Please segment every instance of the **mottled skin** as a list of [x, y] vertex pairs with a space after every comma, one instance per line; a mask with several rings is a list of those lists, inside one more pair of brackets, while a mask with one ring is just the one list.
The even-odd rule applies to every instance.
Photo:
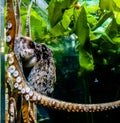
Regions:
[[51, 50], [44, 44], [38, 44], [34, 42], [31, 38], [27, 37], [25, 37], [21, 36], [20, 38], [16, 38], [15, 45], [14, 47], [15, 53], [19, 62], [20, 68], [21, 66], [21, 71], [25, 73], [28, 69], [29, 67], [29, 72], [27, 76], [27, 81], [28, 79], [29, 84], [33, 89], [39, 93], [46, 95], [51, 95], [54, 89], [54, 84], [56, 80], [56, 70], [53, 58], [53, 54]]

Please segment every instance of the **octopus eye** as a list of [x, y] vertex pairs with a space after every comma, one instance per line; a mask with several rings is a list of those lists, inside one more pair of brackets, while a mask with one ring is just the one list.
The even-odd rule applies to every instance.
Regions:
[[32, 42], [29, 43], [29, 48], [35, 49], [35, 44]]
[[24, 37], [20, 37], [20, 40], [25, 40], [25, 38]]

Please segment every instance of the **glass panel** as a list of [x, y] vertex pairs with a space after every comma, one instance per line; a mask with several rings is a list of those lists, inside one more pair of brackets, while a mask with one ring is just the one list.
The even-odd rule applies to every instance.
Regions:
[[4, 102], [5, 98], [5, 86], [4, 83], [5, 85], [4, 80], [5, 80], [4, 77], [4, 0], [0, 0], [0, 122], [3, 123], [5, 122], [5, 100]]

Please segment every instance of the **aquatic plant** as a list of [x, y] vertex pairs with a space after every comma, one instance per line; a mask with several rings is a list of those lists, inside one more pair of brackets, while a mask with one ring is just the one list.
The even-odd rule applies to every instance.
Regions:
[[[45, 43], [53, 45], [53, 49], [58, 50], [58, 45], [60, 45], [59, 41], [56, 40], [64, 37], [64, 36], [73, 34], [73, 33], [77, 35], [78, 36], [76, 48], [79, 52], [79, 60], [80, 68], [82, 68], [79, 74], [81, 75], [83, 71], [93, 71], [96, 63], [105, 64], [114, 64], [114, 60], [112, 58], [113, 54], [116, 58], [119, 57], [119, 46], [120, 48], [119, 39], [119, 23], [120, 25], [119, 15], [120, 11], [119, 10], [119, 2], [115, 0], [112, 0], [109, 2], [102, 0], [99, 1], [99, 5], [89, 5], [89, 7], [86, 3], [87, 1], [79, 4], [78, 5], [77, 0], [66, 1], [62, 0], [51, 0], [49, 3], [47, 10], [48, 14], [44, 11], [42, 11], [36, 4], [32, 5], [34, 6], [31, 11], [31, 33], [36, 42], [45, 42]], [[21, 7], [21, 13], [23, 28], [23, 34], [25, 33], [25, 29], [26, 9], [25, 9], [28, 3], [27, 3], [23, 1], [23, 5], [25, 5]], [[99, 60], [95, 55], [95, 51], [99, 57]]]
[[[37, 12], [35, 7], [31, 12], [31, 21], [34, 23], [31, 23], [31, 32], [32, 36], [31, 37], [35, 39], [35, 41], [40, 43], [43, 42], [47, 43], [51, 45], [54, 44], [53, 51], [58, 46], [57, 39], [62, 38], [69, 35], [74, 34], [78, 37], [76, 41], [77, 42], [76, 49], [79, 53], [79, 62], [80, 68], [79, 76], [85, 75], [84, 73], [93, 71], [97, 64], [105, 66], [105, 65], [109, 65], [109, 67], [113, 67], [113, 64], [115, 64], [115, 67], [119, 67], [119, 60], [118, 62], [120, 49], [119, 38], [119, 18], [117, 17], [119, 12], [116, 13], [116, 6], [114, 9], [114, 5], [118, 6], [119, 2], [114, 1], [104, 4], [100, 0], [100, 5], [92, 6], [87, 6], [86, 3], [81, 4], [81, 5], [77, 3], [77, 0], [65, 1], [67, 0], [51, 0], [47, 9], [48, 13], [43, 16], [42, 17], [42, 13], [47, 13], [42, 11]], [[26, 85], [26, 82], [23, 77], [21, 81], [21, 77], [25, 76], [21, 73], [21, 69], [18, 64], [18, 61], [15, 56], [13, 48], [14, 48], [14, 41], [15, 35], [14, 37], [15, 31], [12, 38], [7, 32], [7, 36], [6, 40], [11, 52], [8, 56], [8, 61], [10, 65], [8, 73], [8, 76], [10, 71], [11, 75], [8, 78], [8, 84], [15, 84], [10, 88], [15, 88], [15, 93], [17, 88], [19, 93], [24, 96], [22, 104], [23, 118], [24, 122], [31, 120], [36, 123], [35, 118], [33, 115], [34, 113], [31, 106], [28, 105], [32, 103], [42, 104], [45, 106], [51, 107], [54, 109], [65, 110], [69, 112], [88, 112], [101, 111], [114, 108], [120, 106], [119, 100], [114, 102], [107, 103], [101, 104], [80, 104], [72, 103], [61, 101], [47, 97], [36, 92], [32, 90], [30, 86]], [[27, 6], [23, 2], [21, 8], [22, 15], [21, 15], [23, 23], [23, 29], [25, 25], [26, 11], [22, 9]], [[7, 23], [8, 32], [11, 31], [11, 25], [13, 30], [14, 26], [9, 23]], [[16, 108], [14, 99], [10, 97], [10, 104], [15, 105], [14, 109]], [[39, 22], [41, 24], [38, 29]], [[26, 33], [26, 30], [21, 31]], [[16, 75], [18, 77], [16, 80]], [[28, 111], [29, 107], [31, 109]], [[48, 17], [48, 20], [45, 18]], [[14, 70], [17, 69], [17, 72]], [[116, 27], [113, 29], [111, 28]], [[112, 5], [112, 10], [111, 8]], [[16, 111], [15, 114], [16, 116]]]

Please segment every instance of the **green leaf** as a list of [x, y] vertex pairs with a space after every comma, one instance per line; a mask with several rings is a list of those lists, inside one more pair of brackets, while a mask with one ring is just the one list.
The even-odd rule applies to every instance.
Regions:
[[116, 15], [116, 20], [117, 24], [119, 24], [120, 26], [120, 11], [114, 11], [115, 17]]
[[111, 12], [105, 12], [105, 13], [101, 15], [101, 16], [96, 24], [97, 25], [93, 25], [95, 26], [90, 30], [95, 30], [97, 28], [101, 27], [101, 26], [106, 29], [110, 24], [112, 22], [108, 21], [111, 19], [108, 19], [113, 17], [113, 13]]
[[75, 12], [76, 16], [75, 14], [76, 18], [75, 16], [76, 20], [76, 26], [75, 24], [76, 28], [75, 26], [75, 31], [78, 37], [78, 39], [80, 43], [80, 47], [83, 47], [84, 46], [86, 42], [89, 37], [89, 28], [87, 23], [87, 19], [86, 12], [83, 6], [82, 5], [80, 11], [77, 11]]
[[60, 21], [59, 23], [54, 26], [54, 27], [50, 29], [50, 33], [54, 36], [59, 36], [64, 35], [64, 32], [65, 30], [62, 25]]
[[120, 0], [113, 0], [117, 7], [120, 8]]
[[103, 10], [109, 10], [113, 12], [116, 19], [117, 24], [120, 24], [120, 0], [100, 0], [100, 8]]
[[52, 27], [56, 25], [62, 18], [63, 14], [65, 10], [70, 8], [74, 5], [76, 0], [51, 0], [48, 7], [48, 16], [51, 26]]
[[[36, 12], [32, 12], [31, 15], [31, 33], [33, 38], [36, 39], [42, 38], [46, 33], [46, 29], [47, 31], [46, 27], [47, 28], [46, 25], [46, 24], [43, 19], [39, 16], [38, 15]], [[35, 26], [32, 26], [33, 25]]]
[[89, 25], [92, 27], [97, 24], [98, 21], [97, 20], [94, 16], [90, 15], [88, 15], [87, 18]]
[[115, 43], [120, 45], [120, 37], [115, 37], [112, 39]]
[[74, 8], [73, 7], [67, 10], [65, 10], [65, 11], [62, 18], [64, 18], [61, 20], [62, 26], [65, 28], [63, 29], [68, 29], [69, 26], [71, 22], [71, 20], [73, 13]]
[[112, 11], [113, 9], [113, 0], [100, 0], [100, 4], [99, 4], [101, 9], [104, 10], [108, 10]]
[[80, 49], [79, 58], [80, 66], [86, 70], [89, 71], [93, 71], [94, 69], [94, 63], [93, 56], [88, 52], [83, 49]]
[[90, 52], [90, 47], [87, 46], [90, 44], [89, 39], [89, 28], [87, 22], [87, 17], [86, 12], [83, 6], [82, 8], [81, 6], [80, 10], [76, 10], [75, 16], [76, 20], [75, 31], [78, 37], [79, 44], [78, 48], [79, 52], [79, 62], [81, 67], [88, 71], [92, 71], [94, 68], [94, 63], [92, 54]]
[[70, 32], [69, 27], [69, 26], [71, 22], [71, 18], [73, 14], [73, 9], [75, 8], [70, 8], [72, 9], [65, 10], [64, 14], [63, 15], [62, 20], [59, 21], [55, 26], [50, 29], [50, 33], [54, 36], [62, 36], [68, 34]]

